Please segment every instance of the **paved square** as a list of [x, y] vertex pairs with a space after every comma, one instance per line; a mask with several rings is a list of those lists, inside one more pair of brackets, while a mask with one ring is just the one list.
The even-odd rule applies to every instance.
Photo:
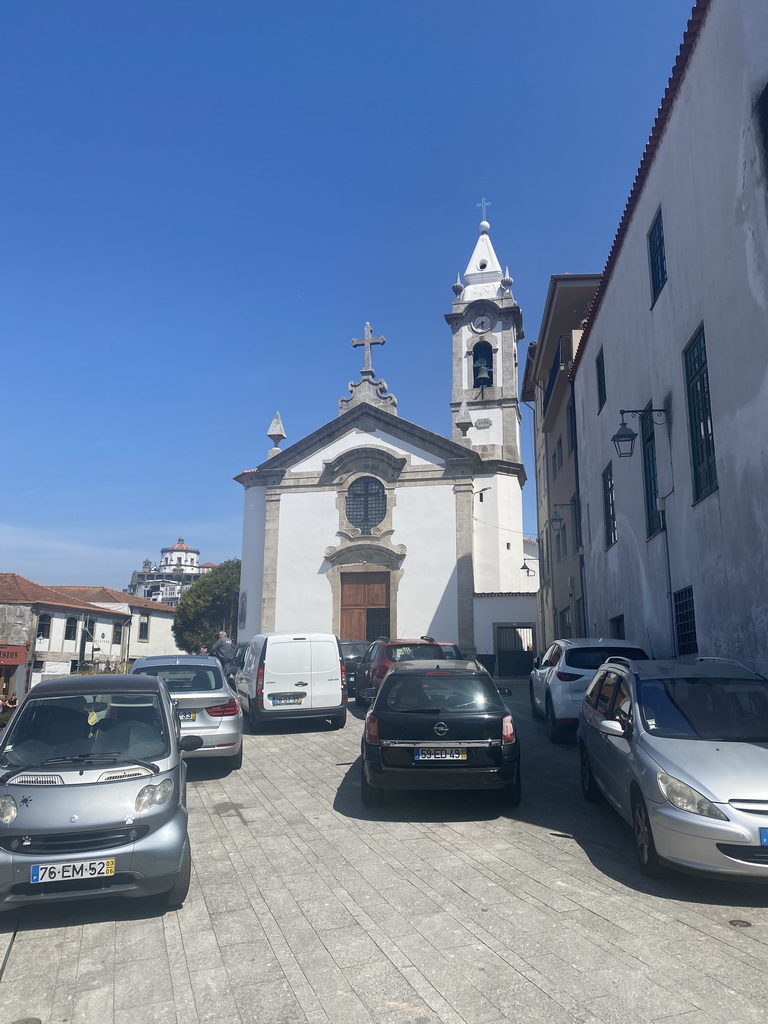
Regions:
[[146, 903], [114, 900], [29, 909], [2, 917], [1, 1024], [31, 1020], [49, 1024], [530, 1024], [748, 1024], [765, 1020], [768, 1003], [768, 888], [674, 876], [659, 883], [645, 880], [634, 864], [630, 830], [604, 804], [588, 805], [580, 793], [576, 748], [549, 744], [541, 727], [530, 722], [526, 686], [517, 683], [512, 701], [523, 748], [523, 802], [518, 810], [500, 812], [492, 794], [397, 795], [383, 809], [365, 810], [359, 800], [360, 719], [351, 715], [343, 731], [305, 723], [246, 738], [244, 769], [228, 775], [206, 762], [191, 762], [188, 800], [194, 864], [191, 894], [181, 911], [161, 913]]

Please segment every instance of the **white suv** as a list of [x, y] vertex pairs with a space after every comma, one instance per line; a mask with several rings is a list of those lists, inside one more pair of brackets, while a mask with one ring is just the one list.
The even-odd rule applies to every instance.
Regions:
[[550, 740], [555, 743], [561, 742], [576, 728], [585, 690], [604, 661], [611, 656], [621, 656], [635, 661], [648, 659], [648, 655], [636, 645], [626, 641], [609, 638], [572, 638], [555, 640], [544, 655], [534, 659], [534, 668], [530, 675], [529, 690], [531, 709], [534, 718], [542, 715], [546, 718]]

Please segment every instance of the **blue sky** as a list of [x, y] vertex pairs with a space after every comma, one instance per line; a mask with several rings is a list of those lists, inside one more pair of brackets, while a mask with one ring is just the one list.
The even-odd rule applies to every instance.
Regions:
[[[270, 4], [252, 0], [26, 0], [0, 8], [0, 116], [5, 145], [0, 175], [3, 502], [0, 511], [0, 571], [17, 572], [42, 583], [103, 584], [123, 589], [135, 567], [181, 535], [213, 562], [240, 555], [242, 489], [231, 477], [263, 461], [271, 444], [264, 433], [279, 408], [290, 444], [333, 418], [363, 360], [349, 343], [368, 320], [388, 344], [374, 350], [373, 366], [397, 397], [400, 415], [439, 433], [450, 434], [451, 335], [443, 318], [476, 241], [480, 198], [490, 199], [491, 238], [523, 312], [526, 342], [536, 339], [550, 274], [602, 270], [685, 28], [693, 0], [581, 0], [487, 0], [476, 7], [454, 0], [335, 0]], [[524, 412], [523, 455], [529, 473], [523, 528], [536, 536], [530, 415]]]

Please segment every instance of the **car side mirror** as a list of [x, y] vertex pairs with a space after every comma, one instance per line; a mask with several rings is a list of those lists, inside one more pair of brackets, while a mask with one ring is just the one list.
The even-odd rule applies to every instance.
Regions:
[[534, 658], [533, 662], [533, 666], [536, 670], [537, 669], [541, 667], [541, 659], [538, 655]]
[[202, 737], [193, 735], [184, 735], [179, 742], [179, 749], [184, 752], [190, 752], [199, 749], [204, 745], [204, 741]]
[[367, 688], [359, 695], [364, 699], [372, 701], [374, 700], [377, 694], [377, 690], [374, 688]]
[[605, 735], [615, 737], [621, 737], [625, 736], [625, 729], [618, 721], [612, 720], [604, 720], [598, 725], [598, 730]]

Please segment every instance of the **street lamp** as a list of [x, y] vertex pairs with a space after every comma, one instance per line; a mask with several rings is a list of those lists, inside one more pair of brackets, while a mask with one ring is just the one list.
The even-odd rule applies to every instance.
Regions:
[[524, 571], [528, 577], [535, 575], [535, 570], [530, 568], [526, 560], [524, 559], [523, 563], [520, 568], [520, 571]]
[[630, 458], [633, 454], [637, 433], [625, 423], [625, 416], [630, 415], [634, 417], [650, 414], [654, 416], [663, 417], [655, 421], [661, 423], [666, 422], [667, 416], [667, 409], [652, 409], [626, 410], [621, 408], [620, 413], [622, 418], [620, 426], [611, 439], [614, 445], [619, 458]]
[[[565, 521], [562, 515], [561, 515], [556, 511], [550, 518], [550, 524], [552, 528], [559, 531], [563, 526]], [[577, 502], [574, 501], [569, 503], [556, 503], [551, 506], [555, 509], [562, 508], [566, 508], [573, 510], [577, 508]]]

